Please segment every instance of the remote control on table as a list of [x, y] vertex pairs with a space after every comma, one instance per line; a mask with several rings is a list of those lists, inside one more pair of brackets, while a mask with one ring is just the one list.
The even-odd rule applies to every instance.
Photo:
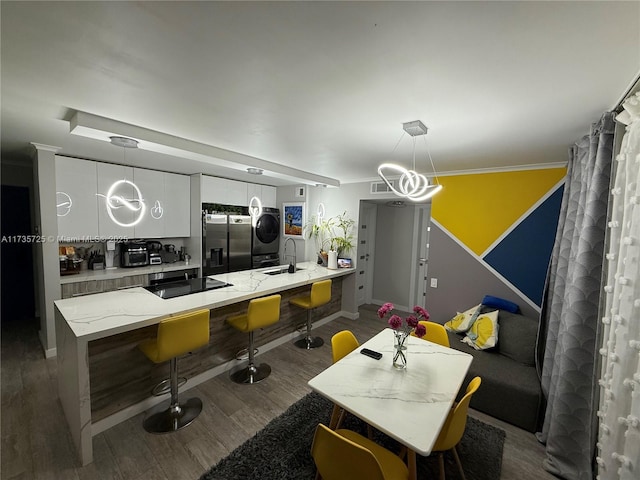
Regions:
[[371, 350], [367, 348], [364, 348], [359, 352], [365, 355], [375, 359], [378, 360], [382, 357], [382, 353]]

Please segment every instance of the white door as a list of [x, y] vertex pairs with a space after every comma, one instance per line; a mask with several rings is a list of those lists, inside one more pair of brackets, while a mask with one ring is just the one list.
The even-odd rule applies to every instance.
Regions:
[[428, 257], [430, 216], [431, 204], [426, 205], [420, 205], [416, 206], [415, 236], [417, 240], [417, 244], [414, 253], [415, 274], [412, 280], [411, 291], [414, 292], [412, 304], [425, 307], [426, 298], [427, 278]]
[[360, 202], [360, 208], [358, 238], [357, 276], [356, 284], [357, 286], [357, 302], [358, 306], [371, 302], [373, 289], [374, 256], [375, 246], [377, 205], [367, 202]]

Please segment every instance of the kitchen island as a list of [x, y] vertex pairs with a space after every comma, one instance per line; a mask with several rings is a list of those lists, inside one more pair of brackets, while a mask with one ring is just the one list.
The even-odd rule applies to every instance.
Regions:
[[168, 375], [168, 366], [151, 364], [137, 348], [139, 341], [155, 336], [155, 325], [170, 316], [206, 308], [211, 309], [210, 320], [211, 341], [209, 345], [181, 359], [180, 370], [189, 380], [182, 390], [194, 386], [236, 366], [235, 353], [246, 345], [247, 337], [226, 324], [225, 317], [245, 311], [249, 300], [278, 292], [282, 297], [280, 322], [259, 334], [256, 344], [264, 351], [299, 335], [298, 328], [306, 322], [306, 312], [288, 304], [289, 299], [307, 292], [310, 284], [316, 281], [330, 278], [334, 279], [331, 302], [316, 312], [314, 323], [329, 321], [340, 316], [357, 318], [357, 307], [354, 302], [355, 277], [353, 268], [330, 270], [311, 262], [299, 263], [297, 273], [266, 274], [264, 269], [213, 275], [215, 279], [232, 285], [227, 287], [168, 299], [161, 298], [141, 287], [55, 301], [59, 395], [82, 465], [92, 462], [92, 437], [118, 423], [146, 410], [168, 397], [152, 397], [150, 391], [153, 385]]

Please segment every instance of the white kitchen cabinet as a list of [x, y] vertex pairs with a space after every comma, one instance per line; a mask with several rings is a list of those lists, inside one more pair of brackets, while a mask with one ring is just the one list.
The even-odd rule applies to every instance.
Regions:
[[165, 173], [164, 180], [164, 193], [165, 197], [164, 208], [164, 229], [163, 236], [172, 238], [175, 237], [190, 237], [190, 177], [185, 175]]
[[98, 204], [98, 228], [100, 237], [104, 239], [116, 237], [116, 240], [124, 238], [135, 238], [135, 231], [134, 222], [142, 215], [141, 202], [141, 192], [134, 188], [133, 167], [103, 163], [97, 162]]
[[248, 206], [247, 191], [247, 183], [221, 178], [202, 175], [202, 191], [201, 196], [202, 202], [209, 203], [215, 203], [240, 206]]
[[249, 205], [251, 200], [254, 196], [259, 198], [262, 204], [262, 185], [249, 183], [247, 185], [247, 204]]
[[226, 198], [228, 199], [225, 203], [231, 205], [244, 206], [248, 206], [247, 195], [247, 183], [233, 180], [226, 180], [226, 184], [227, 192]]
[[225, 179], [204, 175], [202, 175], [201, 196], [201, 201], [204, 203], [225, 203], [225, 194], [226, 192]]
[[165, 193], [165, 172], [136, 168], [134, 168], [134, 182], [141, 192], [145, 205], [145, 211], [139, 223], [134, 226], [134, 234], [135, 238], [159, 238], [164, 236], [165, 229], [167, 201]]
[[276, 187], [270, 186], [262, 185], [262, 196], [261, 198], [263, 207], [277, 208], [276, 197]]
[[276, 187], [264, 185], [248, 183], [247, 186], [247, 205], [254, 196], [259, 198], [263, 207], [276, 208]]
[[95, 162], [66, 157], [56, 156], [55, 161], [56, 200], [57, 212], [58, 235], [70, 240], [75, 239], [79, 241], [89, 241], [99, 235], [98, 223], [97, 172]]

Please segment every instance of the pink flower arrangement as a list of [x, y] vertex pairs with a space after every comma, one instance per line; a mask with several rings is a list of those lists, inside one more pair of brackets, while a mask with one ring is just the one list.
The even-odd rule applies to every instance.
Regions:
[[[391, 315], [388, 321], [389, 326], [394, 330], [397, 336], [403, 337], [401, 343], [404, 343], [404, 339], [413, 332], [416, 336], [422, 338], [426, 333], [426, 327], [418, 322], [422, 319], [428, 320], [430, 316], [428, 312], [421, 306], [414, 306], [413, 311], [415, 315], [410, 315], [404, 319], [398, 315], [394, 314]], [[387, 303], [383, 304], [378, 311], [379, 318], [385, 318], [386, 315], [394, 309], [394, 305], [388, 301]]]

